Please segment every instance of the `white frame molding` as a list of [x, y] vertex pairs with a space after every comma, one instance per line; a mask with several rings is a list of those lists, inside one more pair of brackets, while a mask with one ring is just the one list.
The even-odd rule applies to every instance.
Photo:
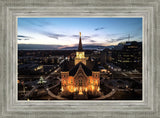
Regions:
[[[0, 82], [0, 106], [0, 117], [6, 118], [10, 117], [15, 118], [21, 118], [22, 116], [25, 118], [48, 117], [67, 117], [71, 118], [78, 117], [103, 117], [122, 118], [126, 117], [133, 118], [156, 118], [160, 117], [160, 98], [158, 98], [160, 93], [160, 73], [157, 72], [160, 70], [160, 54], [159, 52], [160, 48], [159, 44], [160, 32], [160, 0], [113, 0], [78, 0], [33, 0], [0, 0], [0, 6], [1, 10], [0, 19]], [[70, 100], [36, 101], [18, 101], [17, 98], [17, 32], [17, 17], [142, 17], [143, 19], [143, 101], [131, 101], [103, 100], [87, 101], [78, 100], [74, 101]]]

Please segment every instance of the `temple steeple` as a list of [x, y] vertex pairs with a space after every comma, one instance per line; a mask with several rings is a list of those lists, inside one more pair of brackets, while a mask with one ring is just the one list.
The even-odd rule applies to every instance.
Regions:
[[85, 65], [86, 65], [86, 61], [85, 52], [83, 51], [81, 37], [81, 32], [79, 33], [80, 35], [78, 49], [78, 51], [76, 51], [75, 64], [75, 65], [79, 63], [80, 62], [81, 62]]
[[81, 36], [81, 32], [79, 33], [80, 35], [79, 42], [78, 51], [82, 51], [83, 50], [82, 45]]

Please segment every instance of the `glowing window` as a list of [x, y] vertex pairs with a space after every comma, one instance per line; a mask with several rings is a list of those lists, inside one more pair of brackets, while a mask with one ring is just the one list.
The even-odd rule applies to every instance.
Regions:
[[82, 80], [79, 80], [79, 86], [82, 86]]

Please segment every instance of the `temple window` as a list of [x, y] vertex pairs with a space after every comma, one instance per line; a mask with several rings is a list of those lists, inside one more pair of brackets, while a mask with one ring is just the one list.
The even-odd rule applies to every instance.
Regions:
[[71, 85], [73, 83], [73, 79], [71, 79]]
[[95, 83], [96, 81], [96, 85], [98, 85], [98, 81], [96, 79]]
[[73, 88], [71, 88], [71, 92], [73, 92]]
[[76, 82], [76, 87], [77, 85], [77, 80]]
[[82, 80], [79, 80], [79, 86], [82, 86]]

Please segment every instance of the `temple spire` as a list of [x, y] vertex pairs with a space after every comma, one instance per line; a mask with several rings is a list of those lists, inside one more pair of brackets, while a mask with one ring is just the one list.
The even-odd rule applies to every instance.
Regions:
[[79, 32], [80, 36], [79, 41], [78, 51], [82, 51], [83, 50], [82, 45], [81, 36], [81, 32]]

